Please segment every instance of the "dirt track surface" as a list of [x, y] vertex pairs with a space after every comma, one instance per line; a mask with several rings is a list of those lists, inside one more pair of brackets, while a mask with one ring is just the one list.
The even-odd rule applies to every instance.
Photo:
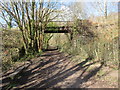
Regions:
[[19, 75], [19, 77], [15, 80], [13, 81], [17, 83], [17, 85], [13, 88], [19, 88], [23, 89], [28, 88], [114, 88], [118, 86], [116, 85], [110, 85], [109, 82], [100, 80], [102, 81], [97, 80], [95, 76], [103, 66], [103, 65], [100, 64], [96, 67], [89, 71], [86, 70], [93, 65], [94, 65], [94, 62], [86, 63], [89, 62], [89, 59], [84, 60], [77, 64], [71, 61], [70, 58], [73, 56], [59, 52], [57, 50], [55, 51], [49, 51], [45, 52], [41, 57], [34, 58], [36, 59], [31, 60], [31, 65], [30, 65], [24, 69], [23, 70]]

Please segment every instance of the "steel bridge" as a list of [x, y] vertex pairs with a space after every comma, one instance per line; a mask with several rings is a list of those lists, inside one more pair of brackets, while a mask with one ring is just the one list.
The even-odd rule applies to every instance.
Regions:
[[75, 22], [71, 21], [50, 21], [52, 22], [56, 24], [57, 24], [57, 26], [47, 27], [44, 32], [45, 33], [72, 33], [73, 26], [71, 25]]

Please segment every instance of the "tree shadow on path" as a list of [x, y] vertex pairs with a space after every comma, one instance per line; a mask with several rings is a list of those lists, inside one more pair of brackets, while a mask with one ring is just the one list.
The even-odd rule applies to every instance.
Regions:
[[86, 59], [86, 60], [68, 69], [64, 71], [65, 70], [62, 70], [54, 75], [48, 78], [43, 80], [39, 83], [38, 82], [35, 86], [34, 84], [32, 87], [29, 88], [52, 88], [53, 87], [60, 82], [64, 82], [65, 79], [74, 74], [78, 71], [83, 70], [81, 69], [85, 69], [81, 75], [77, 80], [76, 78], [76, 82], [69, 86], [68, 84], [68, 87], [72, 88], [70, 87], [76, 88], [84, 82], [86, 82], [100, 70], [100, 67], [101, 69], [103, 65], [102, 65], [99, 67], [93, 70], [85, 76], [84, 77], [83, 79], [79, 79], [81, 78], [83, 73], [85, 73], [88, 67], [96, 63], [97, 62], [95, 62], [85, 65], [89, 60], [89, 58]]
[[29, 88], [50, 88], [57, 87], [62, 88], [56, 84], [63, 82], [68, 78], [78, 72], [80, 72], [80, 74], [75, 78], [73, 77], [74, 80], [75, 81], [69, 84], [65, 84], [66, 86], [66, 88], [77, 88], [81, 86], [84, 82], [86, 82], [92, 77], [102, 68], [103, 64], [102, 64], [98, 67], [94, 69], [90, 72], [87, 72], [87, 70], [90, 66], [95, 64], [97, 62], [87, 63], [93, 58], [88, 58], [84, 61], [78, 64], [72, 64], [72, 63], [69, 59], [73, 56], [69, 55], [65, 56], [64, 53], [60, 53], [57, 51], [58, 52], [52, 51], [54, 52], [49, 52], [43, 55], [44, 58], [43, 62], [39, 62], [41, 60], [37, 60], [39, 61], [30, 65], [30, 66], [24, 69], [23, 69], [21, 73], [19, 73], [18, 77], [11, 81], [19, 84], [15, 87], [18, 88], [22, 89]]

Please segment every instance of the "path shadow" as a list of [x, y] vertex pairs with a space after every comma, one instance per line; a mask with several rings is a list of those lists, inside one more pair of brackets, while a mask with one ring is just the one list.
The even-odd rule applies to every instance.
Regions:
[[[10, 85], [12, 83], [17, 83], [18, 85], [22, 85], [30, 81], [34, 80], [35, 76], [34, 78], [34, 75], [38, 74], [36, 77], [40, 76], [42, 72], [53, 67], [54, 67], [54, 70], [58, 68], [56, 68], [57, 64], [58, 64], [67, 59], [71, 57], [72, 56], [67, 55], [69, 56], [64, 56], [63, 53], [55, 52], [49, 53], [49, 52], [45, 54], [44, 57], [45, 57], [43, 61], [41, 62], [39, 59], [37, 62], [35, 61], [37, 63], [32, 63], [27, 67], [22, 70], [22, 72], [21, 72], [15, 76], [15, 78], [13, 80], [9, 77], [7, 77], [9, 75], [15, 72], [11, 72], [4, 75], [4, 77], [6, 77], [8, 78], [5, 78], [1, 81], [4, 81], [2, 82], [3, 84], [8, 83], [10, 83], [10, 84], [9, 84], [7, 85], [5, 85], [1, 88], [6, 89], [9, 85], [10, 87]], [[41, 68], [46, 65], [52, 63], [52, 62], [56, 62], [50, 66], [46, 67], [47, 68], [41, 69]], [[30, 66], [31, 66], [34, 65], [36, 66], [34, 67], [29, 70], [28, 70]], [[29, 77], [30, 77], [33, 76], [30, 80]], [[56, 59], [57, 58], [57, 60], [53, 60]], [[46, 57], [47, 56], [49, 57]]]
[[93, 68], [90, 72], [85, 75], [84, 74], [88, 68], [88, 67], [83, 70], [82, 74], [78, 77], [77, 78], [75, 82], [71, 85], [68, 87], [71, 88], [78, 87], [76, 88], [81, 87], [81, 85], [85, 82], [86, 82], [91, 78], [97, 74], [97, 72], [99, 72], [103, 65], [102, 63], [99, 67]]
[[[85, 82], [86, 82], [92, 77], [102, 68], [103, 64], [97, 68], [94, 69], [90, 72], [85, 75], [84, 75], [87, 71], [88, 68], [92, 65], [96, 63], [97, 62], [87, 63], [93, 58], [88, 58], [80, 63], [70, 67], [69, 66], [71, 62], [69, 59], [73, 56], [69, 55], [65, 56], [63, 53], [55, 52], [49, 52], [44, 55], [45, 59], [41, 62], [38, 62], [41, 60], [37, 60], [39, 61], [35, 63], [33, 63], [29, 66], [22, 70], [22, 72], [17, 75], [17, 77], [13, 79], [10, 83], [17, 83], [16, 87], [21, 89], [30, 88], [52, 88], [59, 83], [64, 81], [67, 78], [71, 76], [77, 72], [79, 71], [83, 72], [77, 77], [79, 78], [76, 78], [75, 82], [69, 85], [66, 86], [69, 88], [74, 88], [78, 87], [84, 83]], [[3, 87], [3, 89], [6, 89], [6, 87]], [[62, 65], [59, 67], [60, 64], [64, 64]], [[55, 72], [57, 73], [54, 73]]]
[[[61, 82], [68, 77], [72, 75], [78, 71], [85, 68], [90, 66], [91, 65], [95, 64], [96, 62], [91, 63], [86, 65], [86, 64], [89, 60], [89, 58], [86, 59], [86, 60], [70, 68], [66, 70], [63, 70], [63, 69], [59, 71], [59, 72], [52, 76], [47, 78], [47, 79], [42, 80], [39, 84], [38, 82], [37, 84], [32, 86], [32, 84], [30, 84], [24, 87], [25, 89], [25, 87], [28, 88], [26, 87], [35, 88], [50, 88], [54, 87], [57, 83]], [[85, 82], [91, 77], [93, 76], [91, 74], [86, 76], [85, 75], [84, 79], [81, 79]], [[79, 81], [82, 83], [79, 83], [79, 85], [83, 83], [84, 82]], [[84, 73], [86, 71], [85, 69]]]

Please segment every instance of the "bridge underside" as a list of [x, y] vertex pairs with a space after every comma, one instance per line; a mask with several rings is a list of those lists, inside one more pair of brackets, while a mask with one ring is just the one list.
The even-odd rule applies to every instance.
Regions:
[[70, 33], [71, 32], [72, 26], [67, 27], [69, 26], [65, 27], [67, 26], [63, 26], [61, 27], [47, 27], [45, 31], [43, 32], [46, 33]]
[[52, 30], [45, 30], [44, 33], [71, 33], [69, 31], [65, 30], [54, 30], [56, 31]]

